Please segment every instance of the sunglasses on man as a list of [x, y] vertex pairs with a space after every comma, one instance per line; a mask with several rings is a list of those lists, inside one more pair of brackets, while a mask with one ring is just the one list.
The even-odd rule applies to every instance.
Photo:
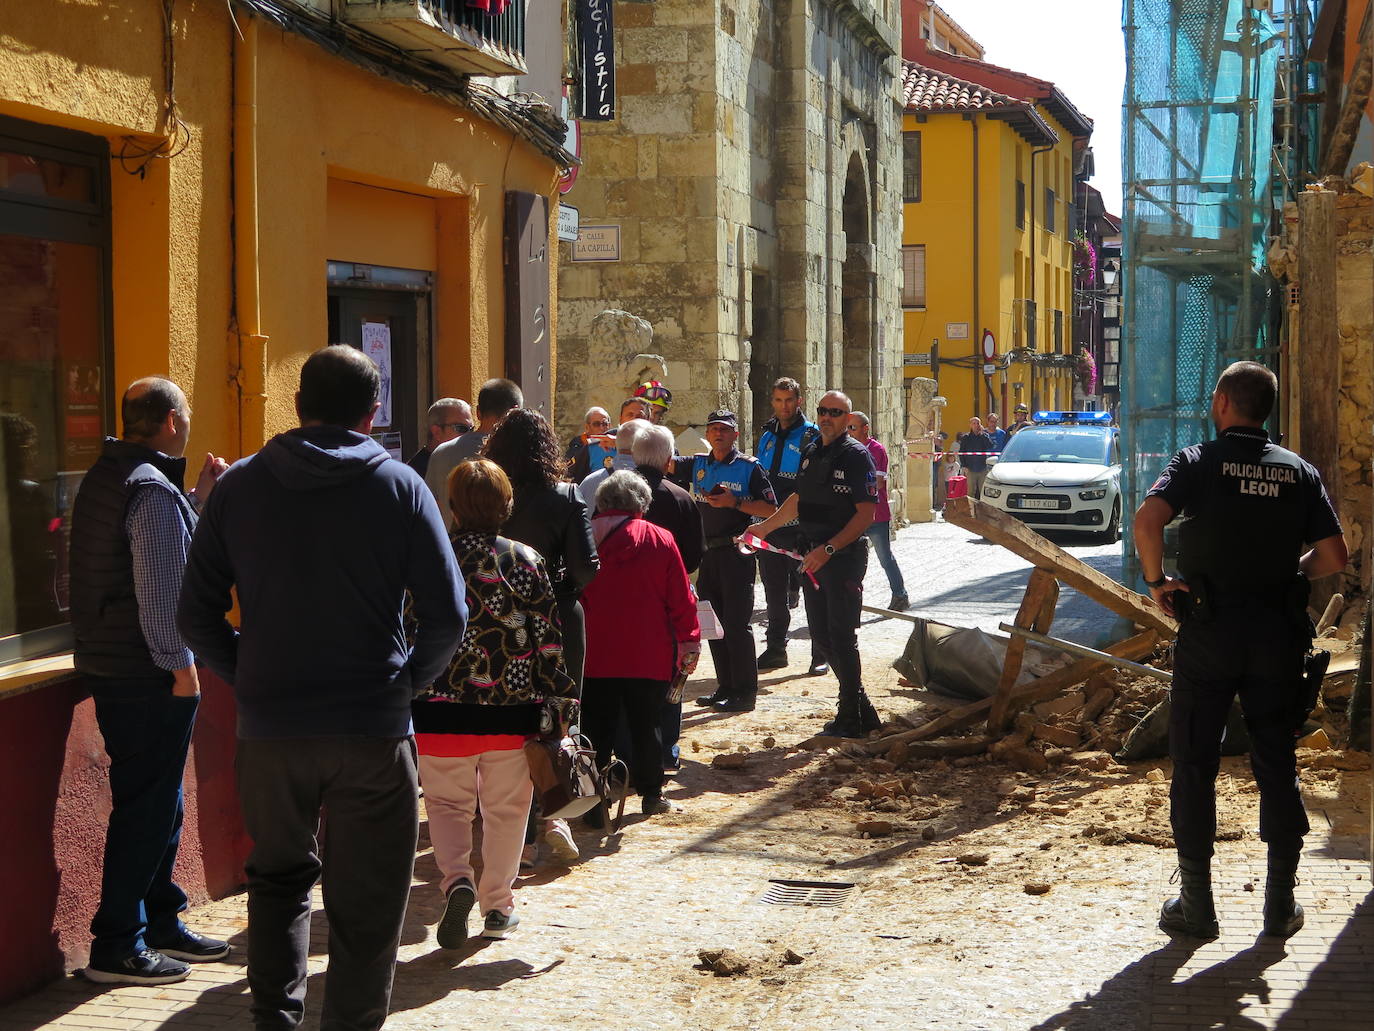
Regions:
[[849, 415], [848, 411], [842, 408], [832, 407], [818, 406], [816, 410], [818, 417], [825, 417], [840, 418]]

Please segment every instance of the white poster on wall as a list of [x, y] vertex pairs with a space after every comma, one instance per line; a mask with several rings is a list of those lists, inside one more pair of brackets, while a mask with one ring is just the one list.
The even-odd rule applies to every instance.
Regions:
[[380, 407], [373, 424], [378, 427], [388, 427], [392, 424], [391, 400], [392, 378], [391, 345], [391, 334], [389, 325], [385, 323], [362, 322], [362, 349], [376, 364], [380, 372], [381, 381], [379, 397]]

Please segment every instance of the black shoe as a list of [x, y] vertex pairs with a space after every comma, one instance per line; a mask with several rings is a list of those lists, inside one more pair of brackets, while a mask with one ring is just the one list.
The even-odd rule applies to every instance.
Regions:
[[437, 941], [440, 947], [446, 949], [457, 949], [464, 945], [468, 937], [468, 917], [476, 901], [475, 890], [470, 882], [462, 879], [448, 893], [445, 909], [437, 928]]
[[904, 595], [894, 595], [889, 604], [889, 610], [897, 612], [906, 612], [910, 607], [909, 599]]
[[189, 976], [190, 968], [187, 963], [169, 958], [154, 950], [146, 948], [134, 955], [112, 964], [89, 963], [82, 973], [85, 979], [96, 983], [113, 984], [154, 985], [176, 983], [184, 980]]
[[846, 738], [862, 738], [866, 736], [861, 724], [855, 719], [851, 717], [837, 717], [824, 725], [821, 732], [822, 736]]
[[697, 697], [695, 701], [696, 705], [704, 707], [712, 706], [728, 697], [723, 691], [718, 690], [710, 695]]
[[759, 655], [757, 661], [757, 667], [760, 672], [769, 671], [786, 667], [788, 663], [785, 648], [769, 646]]
[[155, 942], [149, 938], [147, 943], [149, 947], [167, 957], [191, 963], [216, 961], [223, 959], [229, 955], [231, 948], [228, 942], [213, 939], [199, 934], [189, 929], [183, 929], [181, 934], [175, 939]]
[[828, 663], [824, 661], [813, 660], [808, 670], [808, 675], [813, 676], [822, 676], [829, 672], [830, 667]]
[[881, 729], [882, 721], [866, 694], [860, 694], [858, 709], [858, 721], [861, 729], [865, 735], [871, 731]]
[[716, 703], [711, 707], [713, 711], [724, 713], [731, 713], [752, 712], [755, 708], [755, 699], [751, 697], [728, 697]]
[[1219, 936], [1219, 927], [1212, 894], [1209, 859], [1192, 859], [1180, 856], [1178, 870], [1181, 881], [1180, 895], [1170, 899], [1162, 906], [1159, 928], [1169, 934], [1211, 940]]
[[659, 815], [673, 812], [673, 805], [661, 796], [649, 796], [642, 799], [641, 812], [645, 815]]

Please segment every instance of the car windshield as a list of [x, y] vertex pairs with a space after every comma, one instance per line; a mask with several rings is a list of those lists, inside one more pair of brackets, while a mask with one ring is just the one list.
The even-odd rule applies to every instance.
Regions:
[[1027, 427], [1016, 433], [1007, 444], [1000, 457], [1000, 462], [1047, 462], [1108, 465], [1108, 447], [1111, 437], [1110, 433], [1098, 428], [1058, 427]]

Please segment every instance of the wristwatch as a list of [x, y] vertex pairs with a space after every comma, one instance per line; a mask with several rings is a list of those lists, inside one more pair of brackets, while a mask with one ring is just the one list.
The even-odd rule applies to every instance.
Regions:
[[823, 549], [828, 556], [834, 556], [836, 549], [829, 543], [823, 544]]
[[1151, 581], [1147, 579], [1143, 581], [1147, 587], [1153, 589], [1158, 588], [1164, 585], [1168, 577], [1162, 573], [1159, 579]]

